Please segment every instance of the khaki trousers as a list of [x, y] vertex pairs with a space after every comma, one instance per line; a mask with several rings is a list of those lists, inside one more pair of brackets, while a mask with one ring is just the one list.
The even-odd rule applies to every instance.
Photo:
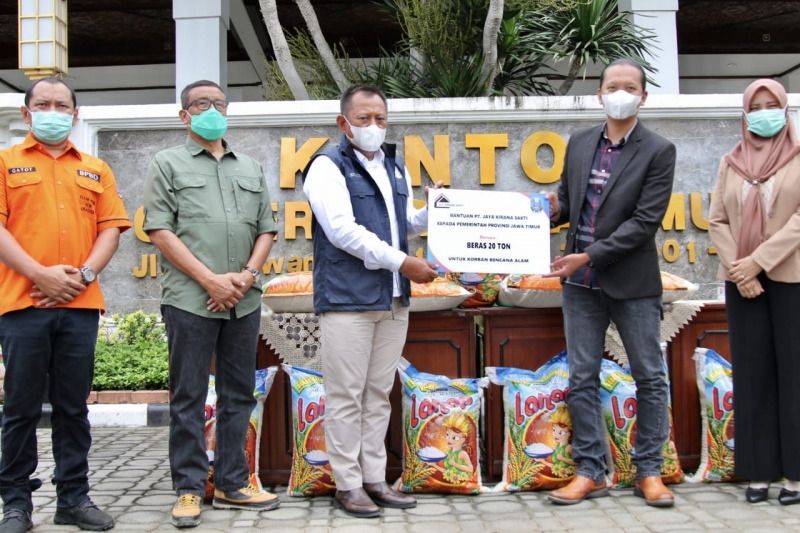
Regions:
[[389, 397], [407, 333], [409, 308], [399, 305], [399, 299], [394, 298], [391, 310], [358, 312], [326, 312], [320, 316], [322, 361], [326, 397], [325, 428], [326, 442], [331, 468], [336, 480], [337, 490], [350, 490], [361, 487], [363, 483], [381, 482], [385, 480], [386, 459], [385, 440], [390, 414]]

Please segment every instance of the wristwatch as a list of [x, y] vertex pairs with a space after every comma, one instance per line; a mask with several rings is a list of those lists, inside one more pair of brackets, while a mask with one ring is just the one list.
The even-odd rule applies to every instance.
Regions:
[[249, 272], [253, 277], [254, 281], [258, 279], [259, 274], [258, 270], [254, 268], [249, 266], [246, 266], [241, 270]]
[[85, 265], [78, 268], [84, 285], [88, 285], [95, 281], [97, 276], [95, 272], [91, 267]]

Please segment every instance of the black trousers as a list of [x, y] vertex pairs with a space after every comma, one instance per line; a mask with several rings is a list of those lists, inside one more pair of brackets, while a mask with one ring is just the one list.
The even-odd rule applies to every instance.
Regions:
[[49, 373], [49, 396], [52, 407], [52, 436], [55, 467], [53, 481], [56, 485], [58, 507], [72, 507], [81, 503], [88, 495], [88, 455], [91, 439], [86, 400], [89, 393], [93, 377], [95, 344], [98, 330], [99, 311], [82, 309], [44, 309], [28, 308], [4, 314], [0, 319], [0, 342], [6, 367], [5, 382], [5, 399], [2, 428], [2, 456], [0, 460], [0, 490], [5, 508], [32, 511], [31, 492], [41, 486], [41, 480], [30, 478], [38, 465], [36, 426], [41, 416], [46, 380]]
[[733, 282], [726, 282], [726, 307], [730, 332], [729, 337], [733, 363], [735, 453], [735, 474], [744, 479], [762, 481], [779, 479], [800, 480], [800, 324], [798, 320], [798, 305], [800, 301], [800, 283], [783, 283], [771, 281], [762, 273], [758, 278], [766, 292], [754, 299], [743, 299]]
[[216, 376], [217, 410], [215, 468], [215, 487], [224, 491], [233, 491], [248, 485], [249, 471], [244, 452], [244, 445], [250, 414], [256, 403], [254, 395], [256, 357], [260, 316], [260, 309], [237, 319], [232, 314], [229, 320], [203, 317], [168, 305], [162, 305], [161, 309], [167, 332], [170, 357], [170, 419], [169, 456], [173, 485], [177, 494], [191, 493], [202, 496], [205, 490], [208, 466], [204, 437], [204, 411], [212, 354], [216, 353]]

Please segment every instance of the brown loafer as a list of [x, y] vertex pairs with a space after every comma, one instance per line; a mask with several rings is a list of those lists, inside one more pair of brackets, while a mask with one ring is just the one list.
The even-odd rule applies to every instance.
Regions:
[[608, 495], [608, 491], [605, 480], [598, 483], [588, 477], [576, 475], [570, 483], [560, 489], [553, 491], [548, 495], [548, 499], [555, 504], [564, 505], [571, 505], [579, 503], [586, 499], [602, 497]]
[[367, 494], [378, 506], [383, 507], [401, 509], [415, 508], [417, 503], [414, 497], [394, 491], [386, 482], [379, 482], [377, 483], [364, 483], [363, 487]]
[[674, 504], [674, 494], [664, 484], [660, 476], [650, 476], [637, 479], [634, 489], [634, 494], [645, 499], [645, 501], [648, 506], [664, 508], [665, 507], [672, 507]]
[[370, 518], [380, 516], [380, 508], [372, 501], [362, 487], [347, 491], [341, 491], [337, 490], [334, 497], [334, 502], [335, 506], [341, 509], [348, 515], [360, 518]]

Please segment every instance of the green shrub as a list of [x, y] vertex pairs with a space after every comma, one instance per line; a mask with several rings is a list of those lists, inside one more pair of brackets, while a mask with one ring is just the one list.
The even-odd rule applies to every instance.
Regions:
[[116, 325], [110, 329], [108, 324], [101, 326], [96, 347], [95, 366], [93, 385], [93, 390], [155, 390], [168, 388], [168, 350], [163, 327], [157, 315], [138, 311], [121, 317], [115, 314], [110, 320]]

